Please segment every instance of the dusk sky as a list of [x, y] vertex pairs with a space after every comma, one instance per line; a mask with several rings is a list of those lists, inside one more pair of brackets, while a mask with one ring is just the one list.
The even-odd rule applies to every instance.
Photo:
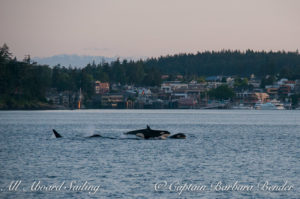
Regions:
[[230, 49], [277, 50], [296, 51], [300, 46], [300, 0], [295, 0], [0, 0], [0, 45], [7, 43], [14, 55], [21, 59], [25, 54], [29, 54], [33, 57], [45, 57], [60, 54], [69, 54], [130, 57], [151, 56], [156, 56], [186, 52], [194, 53], [198, 51]]

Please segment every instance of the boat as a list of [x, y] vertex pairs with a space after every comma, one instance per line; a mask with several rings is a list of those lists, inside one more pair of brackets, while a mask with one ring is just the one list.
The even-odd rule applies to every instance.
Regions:
[[233, 106], [232, 109], [237, 109], [246, 110], [250, 110], [254, 108], [251, 106], [245, 106], [244, 104], [240, 104], [237, 106]]
[[264, 103], [263, 103], [260, 101], [257, 102], [254, 107], [257, 110], [285, 110], [284, 106], [283, 105], [283, 104], [276, 100], [272, 100], [272, 101]]
[[275, 99], [270, 101], [270, 102], [276, 106], [276, 110], [285, 110], [285, 108], [283, 104], [284, 103], [282, 103], [279, 101]]

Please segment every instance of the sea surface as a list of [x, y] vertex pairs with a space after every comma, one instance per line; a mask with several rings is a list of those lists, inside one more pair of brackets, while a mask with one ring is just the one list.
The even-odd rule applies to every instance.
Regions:
[[[0, 198], [139, 198], [300, 198], [300, 111], [217, 110], [79, 110], [74, 111], [0, 111]], [[162, 129], [175, 133], [182, 132], [188, 136], [185, 140], [168, 139], [164, 140], [145, 140], [129, 139], [122, 133], [146, 127], [147, 124], [153, 129]], [[94, 134], [98, 134], [117, 139], [97, 138], [85, 138]], [[52, 134], [52, 129], [56, 129], [63, 137], [58, 139]], [[237, 190], [237, 186], [249, 188], [242, 190]]]

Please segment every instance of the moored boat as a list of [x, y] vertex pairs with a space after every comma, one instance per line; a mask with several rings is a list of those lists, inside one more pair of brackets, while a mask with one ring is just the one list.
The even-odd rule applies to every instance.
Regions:
[[284, 106], [283, 105], [283, 104], [276, 100], [272, 100], [272, 101], [264, 103], [263, 104], [260, 100], [259, 102], [255, 104], [254, 108], [257, 110], [285, 110]]

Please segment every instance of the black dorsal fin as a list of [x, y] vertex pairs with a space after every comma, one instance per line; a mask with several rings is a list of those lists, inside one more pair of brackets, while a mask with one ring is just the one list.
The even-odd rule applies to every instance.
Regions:
[[150, 125], [147, 125], [147, 130], [151, 130], [152, 129], [148, 126]]
[[54, 129], [53, 128], [53, 132], [56, 138], [61, 138], [62, 136]]

